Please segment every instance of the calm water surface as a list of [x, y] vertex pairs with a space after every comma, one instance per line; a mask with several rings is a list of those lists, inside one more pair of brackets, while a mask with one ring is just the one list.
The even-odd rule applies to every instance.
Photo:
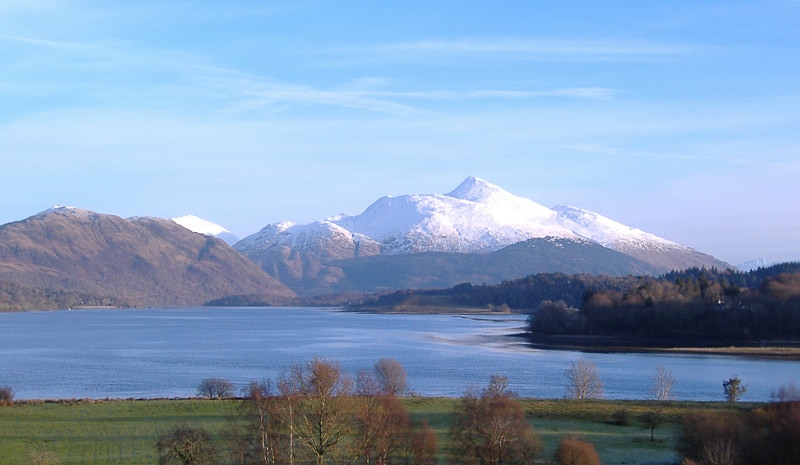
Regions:
[[351, 373], [371, 368], [380, 357], [396, 357], [406, 368], [411, 389], [417, 394], [435, 396], [460, 396], [469, 385], [484, 386], [492, 373], [508, 376], [511, 388], [526, 397], [559, 398], [565, 394], [564, 368], [582, 356], [596, 364], [603, 379], [607, 399], [649, 399], [647, 384], [659, 364], [671, 369], [677, 379], [674, 390], [680, 400], [722, 400], [722, 381], [737, 373], [749, 387], [744, 400], [767, 401], [772, 390], [791, 382], [800, 383], [800, 362], [762, 360], [704, 355], [603, 354], [531, 349], [506, 335], [518, 332], [525, 323], [524, 315], [393, 315], [352, 313], [329, 309], [289, 308], [197, 308], [193, 309], [83, 310], [0, 314], [0, 384], [13, 387], [17, 399], [68, 398], [193, 397], [202, 378], [222, 377], [244, 387], [251, 380], [274, 379], [291, 365], [306, 362], [317, 356], [340, 362]]

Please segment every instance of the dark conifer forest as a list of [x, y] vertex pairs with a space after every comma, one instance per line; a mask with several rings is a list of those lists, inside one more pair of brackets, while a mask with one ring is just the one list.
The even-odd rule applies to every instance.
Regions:
[[533, 275], [495, 285], [474, 285], [465, 283], [446, 290], [402, 291], [382, 296], [367, 304], [385, 307], [420, 306], [446, 306], [483, 307], [531, 313], [528, 329], [532, 338], [563, 335], [602, 336], [620, 338], [640, 338], [714, 344], [732, 342], [758, 343], [765, 341], [800, 339], [800, 262], [781, 264], [748, 272], [729, 270], [697, 268], [671, 272], [659, 277], [641, 276], [616, 277], [551, 273]]

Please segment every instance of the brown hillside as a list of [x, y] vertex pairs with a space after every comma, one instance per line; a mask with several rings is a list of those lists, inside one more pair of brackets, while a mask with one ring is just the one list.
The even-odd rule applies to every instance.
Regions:
[[234, 294], [263, 295], [265, 301], [277, 305], [289, 303], [294, 296], [293, 292], [272, 278], [221, 240], [194, 233], [169, 220], [150, 218], [127, 219], [73, 208], [60, 207], [49, 210], [24, 220], [0, 226], [0, 280], [30, 287], [114, 297], [143, 306], [175, 306], [198, 305], [211, 300]]

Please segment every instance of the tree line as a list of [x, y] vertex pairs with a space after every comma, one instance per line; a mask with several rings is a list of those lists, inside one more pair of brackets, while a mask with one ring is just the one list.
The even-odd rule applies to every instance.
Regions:
[[[408, 393], [405, 370], [395, 359], [380, 359], [371, 371], [362, 371], [353, 377], [342, 371], [338, 363], [316, 358], [304, 365], [295, 365], [280, 376], [274, 386], [270, 382], [250, 383], [236, 413], [229, 418], [228, 426], [215, 441], [210, 432], [190, 425], [178, 425], [158, 438], [156, 447], [161, 465], [261, 464], [266, 465], [435, 465], [443, 462], [447, 465], [525, 465], [551, 460], [542, 456], [543, 440], [526, 415], [524, 407], [504, 376], [492, 375], [484, 388], [468, 388], [451, 413], [446, 448], [441, 450], [436, 432], [425, 417], [414, 422], [400, 397]], [[800, 455], [800, 389], [792, 383], [773, 392], [773, 402], [750, 409], [727, 410], [722, 413], [693, 413], [671, 420], [677, 422], [676, 450], [685, 465], [708, 465], [793, 464]], [[596, 368], [591, 362], [579, 358], [564, 370], [567, 386], [565, 397], [579, 401], [602, 398], [602, 381]], [[666, 420], [664, 410], [673, 399], [672, 390], [676, 379], [669, 369], [660, 365], [651, 377], [652, 410], [641, 416], [641, 425], [649, 429], [652, 441], [654, 430]], [[554, 464], [600, 465], [600, 457], [593, 444], [580, 437], [566, 435], [561, 437], [551, 459]], [[228, 397], [233, 395], [233, 384], [221, 379], [211, 378], [201, 382], [198, 393], [205, 397]], [[721, 384], [726, 400], [734, 403], [747, 389], [740, 379], [735, 375]], [[614, 415], [615, 424], [628, 425], [627, 415], [621, 410]]]
[[671, 272], [659, 277], [645, 276], [626, 276], [618, 277], [582, 274], [544, 273], [490, 285], [465, 283], [446, 289], [420, 290], [402, 290], [366, 299], [358, 305], [387, 308], [409, 306], [454, 307], [482, 307], [494, 311], [532, 312], [528, 331], [534, 338], [551, 335], [584, 335], [673, 340], [695, 344], [727, 342], [751, 342], [773, 339], [800, 339], [800, 262], [790, 262], [746, 272], [729, 269], [697, 268]]
[[14, 282], [0, 280], [0, 311], [48, 310], [63, 309], [82, 306], [98, 306], [131, 307], [135, 306], [133, 300], [123, 297], [103, 296], [79, 292], [72, 290], [57, 290], [45, 288], [28, 287]]
[[[292, 366], [274, 382], [253, 382], [247, 388], [236, 415], [230, 416], [227, 427], [215, 440], [209, 431], [190, 425], [177, 425], [157, 439], [156, 448], [162, 465], [260, 464], [267, 465], [333, 464], [368, 465], [433, 465], [439, 463], [440, 452], [438, 438], [427, 417], [413, 421], [401, 398], [408, 393], [405, 369], [394, 359], [380, 359], [371, 371], [361, 371], [355, 377], [345, 373], [337, 362], [315, 358], [306, 364]], [[494, 375], [483, 389], [469, 388], [457, 403], [448, 432], [448, 447], [444, 454], [448, 465], [524, 465], [532, 463], [543, 451], [543, 442], [533, 426], [528, 420], [516, 394], [509, 389], [507, 377]], [[577, 437], [564, 437], [553, 456], [558, 464], [574, 463], [599, 464], [599, 457], [593, 445]], [[201, 396], [223, 398], [233, 395], [233, 384], [221, 379], [212, 378], [203, 381], [197, 391]]]
[[591, 289], [584, 294], [581, 304], [576, 308], [563, 301], [543, 301], [531, 315], [529, 322], [529, 332], [534, 337], [548, 335], [588, 335], [688, 341], [692, 343], [741, 342], [800, 338], [800, 267], [796, 264], [777, 267], [770, 276], [764, 269], [751, 274], [693, 268], [680, 273], [674, 272], [660, 278], [639, 278], [635, 284], [625, 289]]

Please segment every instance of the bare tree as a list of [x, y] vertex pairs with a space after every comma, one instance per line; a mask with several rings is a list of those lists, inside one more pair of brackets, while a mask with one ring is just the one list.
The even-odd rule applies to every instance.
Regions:
[[257, 463], [265, 465], [275, 465], [283, 463], [286, 457], [286, 436], [281, 410], [282, 406], [281, 399], [273, 393], [270, 381], [263, 382], [251, 382], [244, 392], [245, 397], [241, 404], [239, 413], [244, 422], [244, 429], [231, 420], [229, 431], [230, 445], [238, 462]]
[[796, 383], [792, 382], [786, 385], [782, 385], [776, 390], [772, 391], [770, 397], [773, 402], [785, 403], [788, 402], [795, 402], [800, 401], [800, 388]]
[[234, 384], [227, 380], [219, 378], [207, 378], [202, 380], [197, 390], [198, 396], [210, 398], [230, 398], [234, 397], [236, 389]]
[[438, 448], [438, 439], [435, 431], [431, 428], [427, 419], [423, 419], [421, 424], [417, 426], [412, 434], [411, 442], [410, 446], [413, 459], [415, 465], [436, 465], [436, 455]]
[[353, 391], [353, 380], [341, 370], [339, 364], [315, 357], [302, 372], [300, 398], [296, 415], [296, 430], [298, 438], [312, 452], [317, 465], [323, 465], [328, 457], [336, 451], [340, 442], [350, 431], [352, 425], [349, 405]]
[[589, 399], [598, 399], [603, 397], [603, 384], [598, 371], [596, 365], [589, 361], [581, 358], [576, 361], [571, 363], [564, 373], [568, 381], [566, 397], [572, 399], [584, 400]]
[[747, 386], [742, 384], [742, 380], [738, 376], [734, 374], [730, 379], [723, 381], [723, 390], [725, 397], [726, 401], [731, 402], [735, 402], [747, 391]]
[[451, 431], [451, 458], [455, 463], [470, 465], [511, 465], [532, 463], [534, 457], [541, 449], [541, 443], [532, 426], [526, 421], [524, 412], [514, 393], [506, 390], [507, 379], [500, 376], [493, 376], [488, 386], [483, 391], [480, 397], [476, 397], [469, 392], [461, 399]]
[[656, 370], [653, 376], [650, 377], [650, 384], [649, 388], [655, 400], [665, 402], [673, 399], [672, 390], [676, 379], [671, 371], [662, 365], [659, 365]]
[[284, 373], [279, 377], [277, 385], [282, 407], [278, 411], [278, 416], [287, 431], [288, 441], [288, 465], [294, 465], [295, 461], [295, 441], [296, 433], [295, 420], [298, 403], [299, 404], [303, 394], [305, 380], [304, 369], [301, 365], [293, 365], [289, 371]]
[[664, 422], [664, 417], [663, 412], [660, 408], [657, 408], [645, 413], [641, 417], [643, 426], [650, 430], [651, 437], [651, 441], [654, 441], [654, 433], [656, 428]]
[[407, 374], [403, 366], [398, 360], [391, 358], [382, 358], [374, 366], [374, 373], [384, 393], [399, 396], [405, 396], [408, 390], [407, 379]]
[[13, 389], [9, 386], [0, 386], [0, 406], [8, 406], [13, 405], [14, 398], [14, 394]]
[[391, 457], [408, 448], [410, 439], [411, 429], [410, 415], [404, 404], [399, 401], [397, 397], [389, 394], [380, 394], [373, 396], [358, 396], [355, 403], [355, 425], [359, 441], [357, 453], [363, 458], [364, 465], [387, 465]]
[[156, 448], [160, 456], [159, 465], [203, 465], [215, 463], [217, 452], [211, 443], [211, 436], [205, 429], [183, 425], [176, 427], [171, 431], [161, 436], [156, 444]]
[[508, 389], [509, 383], [507, 377], [499, 375], [492, 375], [489, 382], [482, 392], [482, 397], [492, 398], [509, 397], [516, 397], [516, 394]]

